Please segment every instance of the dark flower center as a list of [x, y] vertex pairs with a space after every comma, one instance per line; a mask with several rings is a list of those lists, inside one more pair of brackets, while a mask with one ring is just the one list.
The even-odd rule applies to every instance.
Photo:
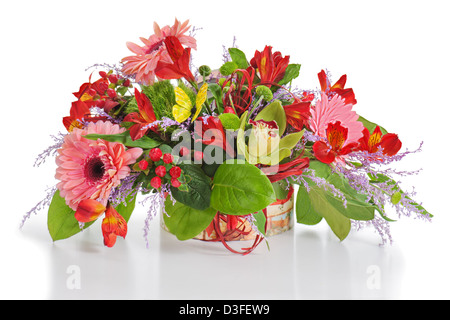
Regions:
[[159, 40], [161, 41], [155, 43], [148, 48], [145, 53], [148, 54], [149, 54], [157, 50], [162, 46], [164, 41], [163, 40]]
[[85, 174], [86, 178], [93, 182], [95, 182], [103, 178], [103, 177], [105, 173], [105, 167], [103, 162], [100, 158], [94, 157], [96, 158], [89, 159], [86, 164], [85, 167]]

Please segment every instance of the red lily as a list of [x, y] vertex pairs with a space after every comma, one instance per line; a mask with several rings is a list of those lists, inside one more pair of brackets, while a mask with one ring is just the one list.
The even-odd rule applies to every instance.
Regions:
[[302, 158], [302, 154], [295, 159], [289, 162], [282, 164], [274, 166], [266, 167], [261, 168], [262, 172], [267, 175], [268, 178], [272, 183], [283, 179], [293, 175], [298, 175], [302, 174], [303, 170], [309, 166], [309, 158]]
[[377, 126], [374, 130], [372, 134], [370, 134], [368, 129], [366, 128], [363, 129], [363, 137], [359, 141], [359, 150], [363, 151], [367, 151], [370, 153], [377, 153], [381, 146], [383, 154], [390, 156], [396, 155], [400, 149], [402, 145], [401, 141], [398, 138], [398, 134], [388, 133], [383, 135], [379, 126]]
[[191, 83], [195, 83], [195, 78], [190, 70], [189, 66], [190, 62], [190, 54], [191, 48], [184, 48], [178, 38], [173, 36], [167, 36], [164, 41], [169, 55], [174, 63], [170, 63], [159, 61], [155, 71], [156, 76], [162, 79], [177, 79], [184, 78]]
[[198, 118], [194, 127], [196, 135], [196, 141], [201, 141], [203, 144], [217, 146], [221, 148], [225, 151], [232, 157], [234, 157], [234, 149], [229, 143], [226, 138], [226, 134], [221, 122], [219, 118], [211, 116], [207, 117], [202, 117]]
[[306, 125], [311, 115], [310, 110], [311, 101], [303, 101], [296, 97], [294, 99], [294, 103], [290, 105], [283, 106], [286, 115], [286, 119], [289, 124], [298, 131], [302, 130], [304, 125]]
[[341, 76], [339, 80], [335, 84], [331, 86], [330, 82], [324, 70], [320, 70], [322, 71], [318, 75], [319, 81], [321, 86], [321, 90], [327, 94], [338, 94], [344, 99], [347, 104], [355, 105], [357, 102], [352, 88], [344, 89], [347, 78], [345, 74]]
[[317, 159], [322, 162], [328, 164], [333, 162], [336, 158], [340, 156], [345, 155], [353, 151], [358, 147], [358, 143], [354, 142], [346, 144], [348, 133], [348, 129], [342, 126], [340, 121], [333, 123], [329, 123], [326, 131], [327, 137], [327, 142], [321, 140], [314, 143], [313, 148], [314, 154]]
[[[155, 131], [156, 131], [157, 127], [156, 122], [155, 124], [156, 118], [153, 107], [148, 97], [144, 93], [140, 93], [135, 87], [135, 96], [137, 104], [139, 109], [139, 113], [133, 112], [127, 115], [124, 119], [125, 122], [134, 122], [135, 124], [130, 127], [130, 136], [133, 141], [142, 138], [146, 134], [149, 129]], [[145, 130], [144, 127], [148, 127]]]
[[266, 45], [262, 53], [256, 50], [254, 56], [251, 60], [250, 63], [253, 67], [258, 69], [261, 79], [261, 83], [269, 85], [273, 83], [277, 83], [283, 79], [286, 69], [289, 63], [290, 56], [282, 57], [282, 54], [278, 51], [272, 54], [272, 47]]
[[106, 207], [98, 201], [91, 199], [85, 199], [80, 202], [75, 213], [75, 218], [80, 222], [87, 223], [96, 220], [101, 214], [105, 213], [105, 217], [102, 222], [102, 230], [105, 246], [111, 247], [115, 244], [117, 236], [125, 237], [127, 233], [127, 222], [109, 203]]

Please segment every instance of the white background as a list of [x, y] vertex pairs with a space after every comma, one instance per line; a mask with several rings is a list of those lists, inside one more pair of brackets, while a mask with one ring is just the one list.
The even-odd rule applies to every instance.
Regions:
[[[110, 298], [155, 299], [445, 299], [450, 298], [449, 217], [448, 200], [449, 164], [449, 36], [450, 26], [448, 1], [238, 1], [16, 1], [3, 4], [0, 12], [1, 58], [1, 134], [0, 299], [106, 299]], [[252, 57], [255, 49], [262, 50], [267, 43], [291, 58], [291, 63], [302, 63], [301, 73], [295, 84], [304, 89], [318, 88], [317, 72], [326, 67], [336, 80], [345, 72], [348, 76], [347, 86], [354, 89], [358, 103], [354, 108], [363, 116], [400, 135], [404, 148], [415, 149], [424, 140], [423, 151], [404, 159], [402, 166], [408, 170], [423, 169], [417, 177], [401, 179], [406, 190], [415, 186], [417, 197], [435, 217], [432, 223], [404, 217], [392, 225], [393, 246], [378, 247], [379, 237], [371, 230], [351, 233], [343, 243], [338, 242], [325, 225], [310, 227], [297, 225], [294, 230], [270, 239], [270, 252], [263, 243], [250, 257], [233, 255], [220, 245], [194, 241], [180, 242], [159, 229], [158, 220], [151, 227], [150, 248], [146, 249], [142, 233], [146, 208], [138, 206], [130, 221], [127, 240], [120, 239], [112, 250], [103, 246], [99, 222], [71, 239], [53, 243], [46, 228], [46, 211], [31, 217], [22, 230], [17, 229], [23, 214], [45, 196], [45, 187], [54, 185], [54, 159], [39, 168], [33, 168], [34, 158], [52, 143], [49, 135], [64, 131], [61, 118], [68, 115], [74, 92], [89, 78], [86, 68], [96, 63], [116, 63], [129, 53], [125, 45], [126, 41], [139, 42], [139, 37], [147, 37], [153, 33], [153, 20], [162, 25], [173, 24], [175, 16], [181, 20], [190, 19], [192, 25], [203, 29], [197, 32], [198, 50], [193, 51], [194, 65], [209, 64], [213, 69], [221, 65], [222, 45], [231, 46], [235, 35], [238, 47]], [[69, 289], [71, 265], [80, 270], [80, 289]], [[374, 275], [379, 282], [373, 287]]]

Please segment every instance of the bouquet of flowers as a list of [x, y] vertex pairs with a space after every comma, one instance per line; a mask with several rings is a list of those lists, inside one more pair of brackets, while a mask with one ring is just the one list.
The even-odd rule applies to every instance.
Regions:
[[[141, 194], [149, 209], [143, 232], [147, 238], [149, 222], [161, 211], [163, 226], [181, 240], [192, 239], [203, 233], [203, 240], [221, 241], [231, 251], [248, 254], [267, 236], [289, 229], [291, 211], [297, 223], [314, 225], [324, 219], [339, 240], [345, 240], [352, 227], [358, 229], [371, 225], [380, 233], [383, 243], [391, 241], [387, 208], [392, 206], [398, 215], [415, 216], [430, 219], [432, 215], [394, 180], [394, 176], [415, 173], [391, 169], [388, 165], [420, 150], [401, 152], [402, 144], [397, 135], [364, 118], [355, 111], [356, 100], [353, 90], [346, 87], [346, 74], [333, 83], [328, 72], [323, 70], [318, 73], [319, 89], [311, 90], [295, 88], [292, 81], [299, 76], [301, 64], [291, 63], [290, 57], [266, 46], [249, 57], [235, 46], [224, 51], [222, 64], [217, 70], [205, 65], [196, 68], [191, 63], [191, 49], [196, 50], [195, 27], [189, 32], [188, 22], [175, 21], [174, 25], [161, 28], [154, 22], [154, 34], [147, 38], [140, 38], [144, 44], [126, 43], [133, 54], [122, 59], [119, 65], [94, 65], [104, 70], [92, 74], [74, 95], [76, 99], [62, 122], [67, 132], [55, 137], [55, 144], [39, 155], [36, 164], [41, 164], [48, 155], [56, 155], [56, 186], [48, 191], [47, 197], [25, 215], [23, 222], [36, 210], [48, 205], [48, 229], [53, 240], [65, 239], [89, 227], [100, 218], [104, 244], [111, 248], [116, 242], [117, 236], [126, 237], [127, 223], [135, 207], [137, 195]], [[254, 239], [253, 245], [240, 251], [233, 250], [226, 242], [234, 239]], [[268, 212], [270, 207], [280, 207], [290, 203], [280, 224]]]

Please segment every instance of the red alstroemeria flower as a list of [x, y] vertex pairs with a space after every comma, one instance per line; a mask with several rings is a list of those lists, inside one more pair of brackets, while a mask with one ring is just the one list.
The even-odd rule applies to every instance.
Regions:
[[[217, 146], [221, 148], [225, 151], [232, 157], [234, 157], [234, 149], [229, 143], [226, 138], [226, 134], [222, 124], [219, 118], [211, 116], [206, 117], [199, 117], [194, 126], [196, 135], [196, 141], [201, 141], [203, 144]], [[197, 121], [201, 121], [201, 125], [197, 122]]]
[[99, 216], [105, 213], [105, 217], [102, 222], [102, 230], [104, 241], [104, 245], [110, 247], [114, 246], [117, 236], [125, 237], [127, 233], [127, 222], [109, 203], [106, 207], [98, 201], [91, 199], [85, 199], [80, 202], [75, 213], [75, 218], [80, 222], [84, 223], [97, 220]]
[[113, 108], [120, 104], [112, 98], [108, 96], [107, 91], [109, 87], [110, 82], [106, 73], [102, 71], [103, 76], [92, 84], [91, 81], [92, 73], [89, 77], [89, 82], [85, 83], [81, 85], [78, 92], [73, 93], [76, 98], [81, 101], [85, 102], [89, 107], [97, 107], [104, 108], [105, 112], [109, 112]]
[[273, 183], [293, 175], [298, 175], [302, 174], [303, 170], [309, 166], [309, 158], [302, 158], [302, 154], [295, 159], [289, 162], [282, 164], [274, 166], [266, 167], [261, 168], [262, 172], [267, 175], [268, 179]]
[[342, 126], [340, 121], [333, 123], [329, 123], [326, 130], [327, 138], [326, 142], [322, 140], [315, 142], [313, 146], [314, 156], [320, 161], [328, 164], [333, 162], [339, 157], [347, 154], [353, 151], [358, 147], [358, 143], [354, 142], [350, 143], [346, 143], [348, 134], [348, 129]]
[[195, 83], [195, 78], [190, 70], [189, 66], [190, 62], [190, 54], [191, 48], [184, 48], [178, 38], [173, 36], [167, 36], [164, 41], [169, 55], [173, 62], [172, 64], [167, 62], [159, 61], [155, 71], [156, 76], [162, 79], [177, 79], [184, 78], [191, 83]]
[[112, 206], [108, 206], [105, 212], [105, 217], [102, 222], [102, 231], [104, 239], [104, 245], [108, 247], [112, 247], [116, 242], [117, 236], [121, 236], [121, 237], [125, 238], [127, 234], [127, 222]]
[[319, 81], [321, 86], [321, 90], [327, 94], [338, 94], [344, 99], [346, 104], [350, 104], [355, 105], [357, 102], [355, 98], [355, 95], [352, 88], [345, 89], [345, 84], [347, 80], [347, 76], [345, 74], [341, 76], [339, 80], [335, 84], [331, 86], [330, 82], [324, 70], [320, 70], [322, 71], [318, 74]]
[[296, 97], [294, 99], [294, 103], [290, 105], [283, 106], [286, 116], [287, 123], [300, 132], [303, 128], [303, 126], [307, 124], [309, 119], [311, 115], [310, 111], [311, 101], [303, 101]]
[[389, 133], [383, 135], [379, 126], [377, 126], [374, 130], [372, 134], [370, 134], [368, 129], [366, 128], [363, 129], [363, 137], [359, 141], [359, 150], [363, 151], [367, 151], [370, 153], [375, 153], [379, 151], [379, 147], [381, 147], [383, 154], [390, 156], [396, 155], [401, 148], [402, 144], [399, 139], [397, 134]]
[[74, 128], [81, 128], [83, 127], [82, 120], [90, 115], [90, 109], [87, 104], [82, 101], [78, 100], [79, 101], [72, 102], [72, 106], [70, 110], [70, 116], [63, 117], [63, 123], [67, 130], [71, 133]]
[[124, 119], [125, 122], [134, 122], [135, 124], [130, 127], [130, 136], [133, 141], [142, 138], [146, 134], [149, 129], [155, 131], [157, 130], [156, 117], [151, 102], [147, 96], [143, 93], [140, 93], [135, 87], [135, 96], [137, 104], [139, 109], [139, 113], [133, 112], [127, 115]]
[[283, 79], [286, 69], [289, 63], [290, 56], [282, 57], [282, 54], [278, 51], [272, 54], [272, 47], [266, 45], [262, 53], [256, 50], [254, 56], [250, 62], [253, 68], [257, 68], [259, 72], [262, 84], [265, 84], [269, 86], [273, 83], [277, 83]]

